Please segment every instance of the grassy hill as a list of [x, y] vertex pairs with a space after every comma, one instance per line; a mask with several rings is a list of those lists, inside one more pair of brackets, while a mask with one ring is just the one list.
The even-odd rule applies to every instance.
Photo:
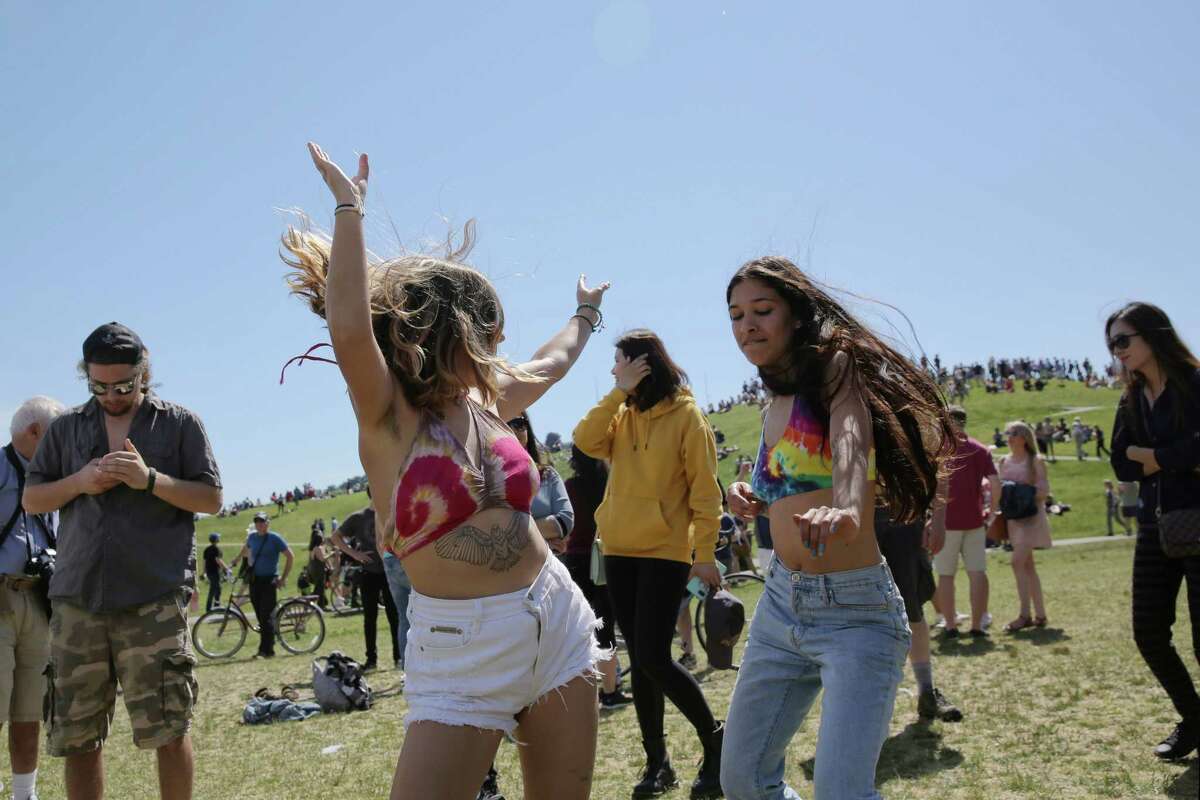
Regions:
[[[1101, 425], [1108, 439], [1119, 393], [1110, 389], [1089, 389], [1075, 382], [1053, 383], [1042, 392], [1017, 391], [1012, 394], [989, 395], [977, 387], [964, 405], [968, 412], [968, 432], [990, 446], [994, 428], [1003, 429], [1008, 421], [1022, 419], [1033, 422], [1045, 417], [1065, 417], [1068, 423], [1077, 415], [1087, 425]], [[1105, 531], [1102, 481], [1112, 475], [1106, 460], [1075, 461], [1073, 444], [1057, 444], [1058, 463], [1048, 464], [1051, 489], [1056, 500], [1073, 506], [1070, 512], [1052, 519], [1053, 534], [1059, 538], [1100, 535]], [[324, 518], [327, 524], [332, 516], [340, 520], [368, 503], [365, 491], [326, 499], [301, 501], [299, 508], [276, 517], [274, 506], [263, 509], [272, 515], [272, 527], [295, 547], [306, 547], [313, 519]], [[726, 435], [725, 446], [738, 446], [738, 452], [718, 462], [718, 475], [727, 486], [733, 479], [737, 454], [756, 455], [761, 428], [759, 410], [749, 406], [737, 406], [727, 412], [711, 415], [710, 421]], [[209, 532], [220, 531], [224, 548], [230, 557], [243, 540], [255, 509], [227, 518], [207, 517], [197, 524], [197, 541], [206, 543]], [[565, 476], [570, 475], [567, 450], [553, 455], [554, 466]], [[1087, 453], [1094, 457], [1094, 444], [1089, 443]]]

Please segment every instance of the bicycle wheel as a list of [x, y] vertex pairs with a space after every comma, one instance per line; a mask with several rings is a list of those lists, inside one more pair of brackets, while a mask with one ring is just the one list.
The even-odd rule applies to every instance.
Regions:
[[227, 658], [233, 656], [244, 644], [248, 631], [248, 623], [240, 614], [228, 608], [221, 608], [205, 613], [194, 624], [192, 630], [192, 639], [195, 649], [204, 656], [211, 658]]
[[303, 599], [294, 598], [282, 604], [276, 611], [275, 621], [277, 637], [283, 648], [294, 654], [310, 653], [318, 649], [323, 642], [326, 634], [323, 614], [317, 606]]

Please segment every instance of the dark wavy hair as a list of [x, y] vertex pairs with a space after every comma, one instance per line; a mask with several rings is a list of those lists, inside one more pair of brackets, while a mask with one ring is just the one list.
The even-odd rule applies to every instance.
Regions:
[[646, 354], [650, 372], [638, 385], [634, 394], [626, 402], [643, 411], [648, 410], [664, 399], [673, 398], [681, 388], [688, 384], [688, 376], [670, 357], [662, 341], [657, 334], [647, 329], [636, 329], [623, 334], [614, 345], [630, 360]]
[[604, 461], [590, 457], [573, 444], [569, 462], [573, 475], [573, 487], [580, 498], [592, 509], [597, 508], [602, 501], [606, 490], [608, 477], [608, 467]]
[[539, 444], [526, 411], [508, 421], [510, 428], [513, 422], [523, 423], [527, 431], [527, 438], [525, 448], [531, 459], [537, 467], [540, 474], [544, 477], [546, 471], [550, 466], [542, 449]]
[[[765, 387], [775, 395], [801, 395], [823, 423], [823, 439], [828, 436], [830, 399], [850, 380], [870, 412], [878, 485], [894, 521], [902, 524], [918, 520], [933, 503], [939, 479], [945, 476], [955, 440], [942, 391], [930, 376], [852, 316], [842, 306], [785, 257], [769, 256], [746, 262], [728, 282], [727, 303], [734, 288], [745, 280], [756, 280], [772, 288], [786, 301], [797, 324], [786, 362], [758, 370]], [[849, 366], [831, 383], [827, 377], [832, 359], [840, 351], [849, 356]]]
[[[1146, 342], [1166, 380], [1184, 398], [1184, 403], [1175, 405], [1174, 421], [1177, 428], [1182, 428], [1184, 421], [1184, 406], [1194, 405], [1198, 400], [1193, 385], [1195, 371], [1200, 368], [1200, 362], [1180, 337], [1167, 314], [1159, 307], [1151, 303], [1136, 301], [1127, 304], [1110, 315], [1105, 324], [1105, 343], [1107, 348], [1112, 326], [1119, 321], [1125, 322]], [[1148, 431], [1142, 411], [1142, 404], [1136, 400], [1145, 387], [1146, 377], [1138, 371], [1130, 372], [1121, 367], [1125, 388], [1120, 404], [1127, 422], [1140, 442], [1149, 441]]]

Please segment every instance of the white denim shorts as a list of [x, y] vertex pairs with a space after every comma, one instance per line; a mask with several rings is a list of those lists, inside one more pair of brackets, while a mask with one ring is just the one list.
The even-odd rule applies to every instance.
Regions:
[[404, 693], [410, 709], [404, 725], [425, 721], [503, 731], [510, 738], [517, 725], [516, 715], [579, 676], [597, 677], [597, 665], [606, 656], [593, 635], [599, 624], [594, 612], [559, 560], [551, 554], [530, 587], [506, 594], [463, 600], [436, 599], [413, 590], [407, 612], [411, 625], [405, 655], [406, 676]]

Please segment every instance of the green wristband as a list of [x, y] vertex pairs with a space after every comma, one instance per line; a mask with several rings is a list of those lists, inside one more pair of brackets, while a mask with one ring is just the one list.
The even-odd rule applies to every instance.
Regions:
[[148, 472], [148, 480], [146, 490], [149, 493], [153, 493], [156, 482], [156, 478], [157, 474], [155, 469], [151, 467]]

